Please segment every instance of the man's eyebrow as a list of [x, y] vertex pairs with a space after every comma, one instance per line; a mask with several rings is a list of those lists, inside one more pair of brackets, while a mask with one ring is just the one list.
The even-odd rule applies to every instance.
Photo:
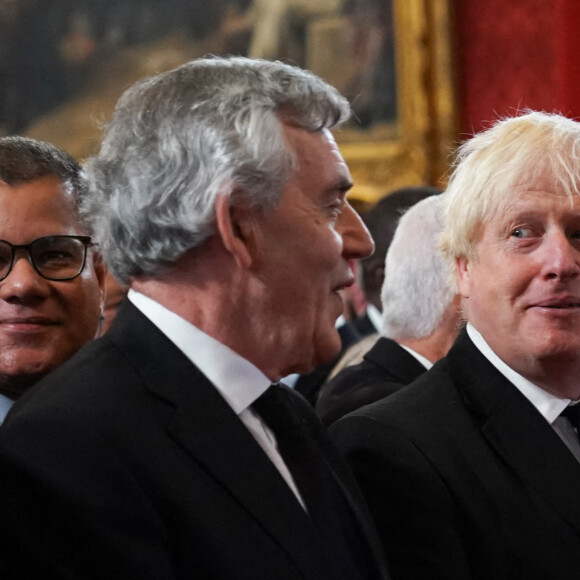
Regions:
[[[543, 212], [532, 207], [526, 207], [522, 208], [509, 208], [503, 213], [503, 217], [510, 220], [534, 220], [539, 218], [543, 218]], [[566, 215], [574, 219], [575, 219], [580, 217], [580, 208], [571, 210]]]
[[350, 179], [346, 178], [338, 178], [333, 185], [329, 187], [328, 192], [334, 192], [338, 191], [342, 193], [346, 193], [353, 187], [354, 183]]

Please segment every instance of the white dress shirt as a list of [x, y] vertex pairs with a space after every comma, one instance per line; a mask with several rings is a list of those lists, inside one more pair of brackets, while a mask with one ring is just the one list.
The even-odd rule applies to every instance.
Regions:
[[2, 394], [0, 394], [0, 425], [2, 424], [7, 414], [11, 407], [15, 402]]
[[503, 375], [526, 397], [553, 428], [580, 463], [580, 442], [573, 426], [566, 418], [560, 416], [563, 410], [572, 402], [570, 399], [558, 397], [536, 385], [512, 369], [494, 353], [480, 333], [468, 322], [467, 327], [467, 333], [474, 344], [496, 369]]
[[279, 453], [274, 434], [251, 407], [255, 400], [266, 391], [271, 382], [259, 369], [236, 353], [195, 326], [150, 298], [131, 289], [128, 293], [128, 299], [162, 332], [174, 343], [177, 347], [206, 377], [211, 382], [244, 424], [261, 447], [304, 507], [302, 499], [291, 474]]
[[374, 305], [369, 303], [366, 308], [366, 313], [369, 319], [377, 332], [380, 332], [382, 325], [382, 314]]
[[433, 366], [433, 363], [425, 357], [412, 349], [399, 343], [398, 344], [410, 354], [421, 364], [428, 370]]

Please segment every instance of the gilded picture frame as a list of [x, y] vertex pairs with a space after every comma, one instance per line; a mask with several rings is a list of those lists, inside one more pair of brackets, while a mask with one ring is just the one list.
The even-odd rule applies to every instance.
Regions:
[[393, 0], [398, 113], [387, 138], [377, 139], [364, 135], [357, 141], [341, 141], [340, 132], [337, 136], [342, 153], [350, 167], [356, 186], [354, 192], [363, 191], [361, 197], [371, 203], [396, 188], [412, 185], [430, 184], [444, 187], [450, 162], [450, 156], [457, 139], [451, 37], [451, 15], [449, 2], [445, 0]]
[[[376, 99], [384, 109], [385, 92], [393, 92], [394, 109], [358, 126], [352, 125], [336, 132], [342, 152], [351, 169], [356, 186], [354, 191], [371, 203], [398, 186], [444, 183], [450, 153], [456, 136], [450, 36], [451, 26], [450, 0], [311, 0], [306, 3], [296, 0], [295, 4], [310, 12], [300, 23], [302, 32], [289, 40], [280, 52], [269, 55], [310, 68], [342, 88], [349, 62], [351, 71], [358, 66], [351, 53], [361, 52], [354, 41], [346, 42], [347, 32], [358, 34], [359, 45], [373, 45], [364, 35], [376, 34], [392, 43], [392, 50], [375, 53], [373, 65], [383, 76], [382, 85], [359, 84], [357, 91], [347, 95], [352, 99], [356, 117], [361, 118], [360, 101]], [[176, 29], [175, 22], [188, 21], [177, 12], [197, 6], [184, 0], [173, 0], [175, 20], [167, 23], [165, 36], [135, 29], [135, 18], [119, 21], [119, 15], [99, 33], [85, 24], [91, 15], [91, 2], [76, 4], [79, 15], [58, 14], [62, 23], [60, 37], [52, 39], [54, 52], [68, 68], [81, 71], [87, 80], [72, 98], [36, 118], [26, 127], [25, 134], [53, 142], [82, 160], [93, 153], [100, 141], [100, 125], [110, 117], [115, 102], [123, 90], [138, 79], [160, 72], [208, 52], [236, 52], [236, 45], [247, 51], [256, 26], [248, 26], [248, 6], [273, 6], [268, 0], [236, 0], [243, 8], [232, 15], [224, 11], [211, 27], [205, 19], [206, 31], [202, 38]], [[109, 31], [123, 24], [134, 37], [139, 32], [139, 42], [118, 42], [112, 47]], [[23, 86], [12, 100], [19, 107], [23, 98], [34, 98], [35, 89]], [[26, 39], [31, 25], [21, 34], [11, 24], [14, 39]], [[27, 82], [38, 77], [22, 68], [18, 70]], [[5, 46], [4, 63], [16, 61]], [[55, 71], [55, 67], [46, 59], [46, 71]], [[41, 11], [36, 17], [41, 24], [47, 16]], [[199, 23], [200, 19], [192, 13], [190, 22]], [[292, 18], [279, 19], [284, 26]], [[57, 7], [57, 0], [51, 0], [48, 5]], [[225, 0], [218, 5], [237, 4]], [[25, 41], [20, 50], [29, 49]], [[294, 0], [285, 3], [292, 9]], [[138, 3], [143, 11], [148, 4]]]

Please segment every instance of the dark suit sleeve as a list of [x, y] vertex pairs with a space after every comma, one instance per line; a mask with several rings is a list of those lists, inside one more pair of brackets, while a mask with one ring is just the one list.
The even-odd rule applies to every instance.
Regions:
[[37, 421], [33, 425], [24, 420], [14, 425], [4, 424], [0, 446], [0, 514], [2, 541], [0, 557], [0, 577], [4, 580], [66, 579], [71, 580], [171, 580], [175, 578], [169, 552], [162, 549], [169, 544], [165, 528], [127, 464], [115, 451], [119, 447], [108, 441], [106, 446], [100, 444], [105, 436], [95, 424], [81, 425], [79, 421], [69, 415], [66, 420]]
[[473, 579], [461, 537], [461, 520], [449, 491], [433, 466], [417, 446], [395, 427], [386, 425], [372, 417], [355, 414], [341, 419], [330, 428], [331, 435], [350, 465], [367, 500], [386, 554], [393, 580], [469, 580]]

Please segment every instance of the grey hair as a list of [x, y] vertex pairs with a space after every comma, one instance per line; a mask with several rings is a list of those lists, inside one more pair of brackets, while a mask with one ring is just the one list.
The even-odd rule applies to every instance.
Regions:
[[457, 293], [457, 289], [448, 276], [449, 267], [446, 258], [438, 248], [438, 241], [444, 226], [443, 206], [446, 193], [429, 197], [412, 206], [401, 218], [385, 260], [385, 279], [382, 289], [383, 320], [382, 335], [395, 339], [416, 339], [425, 337], [433, 333], [442, 321], [445, 312]]
[[160, 274], [188, 250], [201, 246], [215, 231], [214, 204], [219, 194], [262, 208], [275, 207], [286, 183], [296, 166], [296, 161], [286, 145], [281, 120], [313, 132], [337, 127], [349, 118], [350, 105], [335, 89], [311, 73], [286, 64], [238, 57], [207, 57], [189, 62], [173, 70], [140, 82], [126, 91], [119, 100], [112, 120], [106, 129], [100, 153], [87, 164], [91, 193], [88, 211], [93, 215], [94, 227], [106, 261], [118, 280], [125, 283], [133, 276]]
[[534, 111], [515, 117], [501, 119], [490, 128], [474, 136], [458, 149], [453, 172], [447, 187], [446, 218], [446, 227], [441, 240], [441, 248], [451, 258], [467, 258], [475, 261], [477, 254], [476, 250], [481, 230], [481, 226], [500, 213], [513, 198], [514, 188], [519, 184], [536, 182], [542, 175], [549, 175], [553, 180], [555, 189], [571, 197], [579, 193], [580, 175], [580, 123], [558, 114]]
[[21, 136], [7, 136], [0, 138], [0, 180], [13, 187], [32, 182], [47, 177], [56, 177], [62, 182], [63, 186], [72, 196], [78, 212], [78, 217], [85, 229], [90, 233], [90, 225], [84, 214], [84, 205], [87, 194], [87, 184], [86, 177], [77, 161], [67, 153], [53, 144]]

